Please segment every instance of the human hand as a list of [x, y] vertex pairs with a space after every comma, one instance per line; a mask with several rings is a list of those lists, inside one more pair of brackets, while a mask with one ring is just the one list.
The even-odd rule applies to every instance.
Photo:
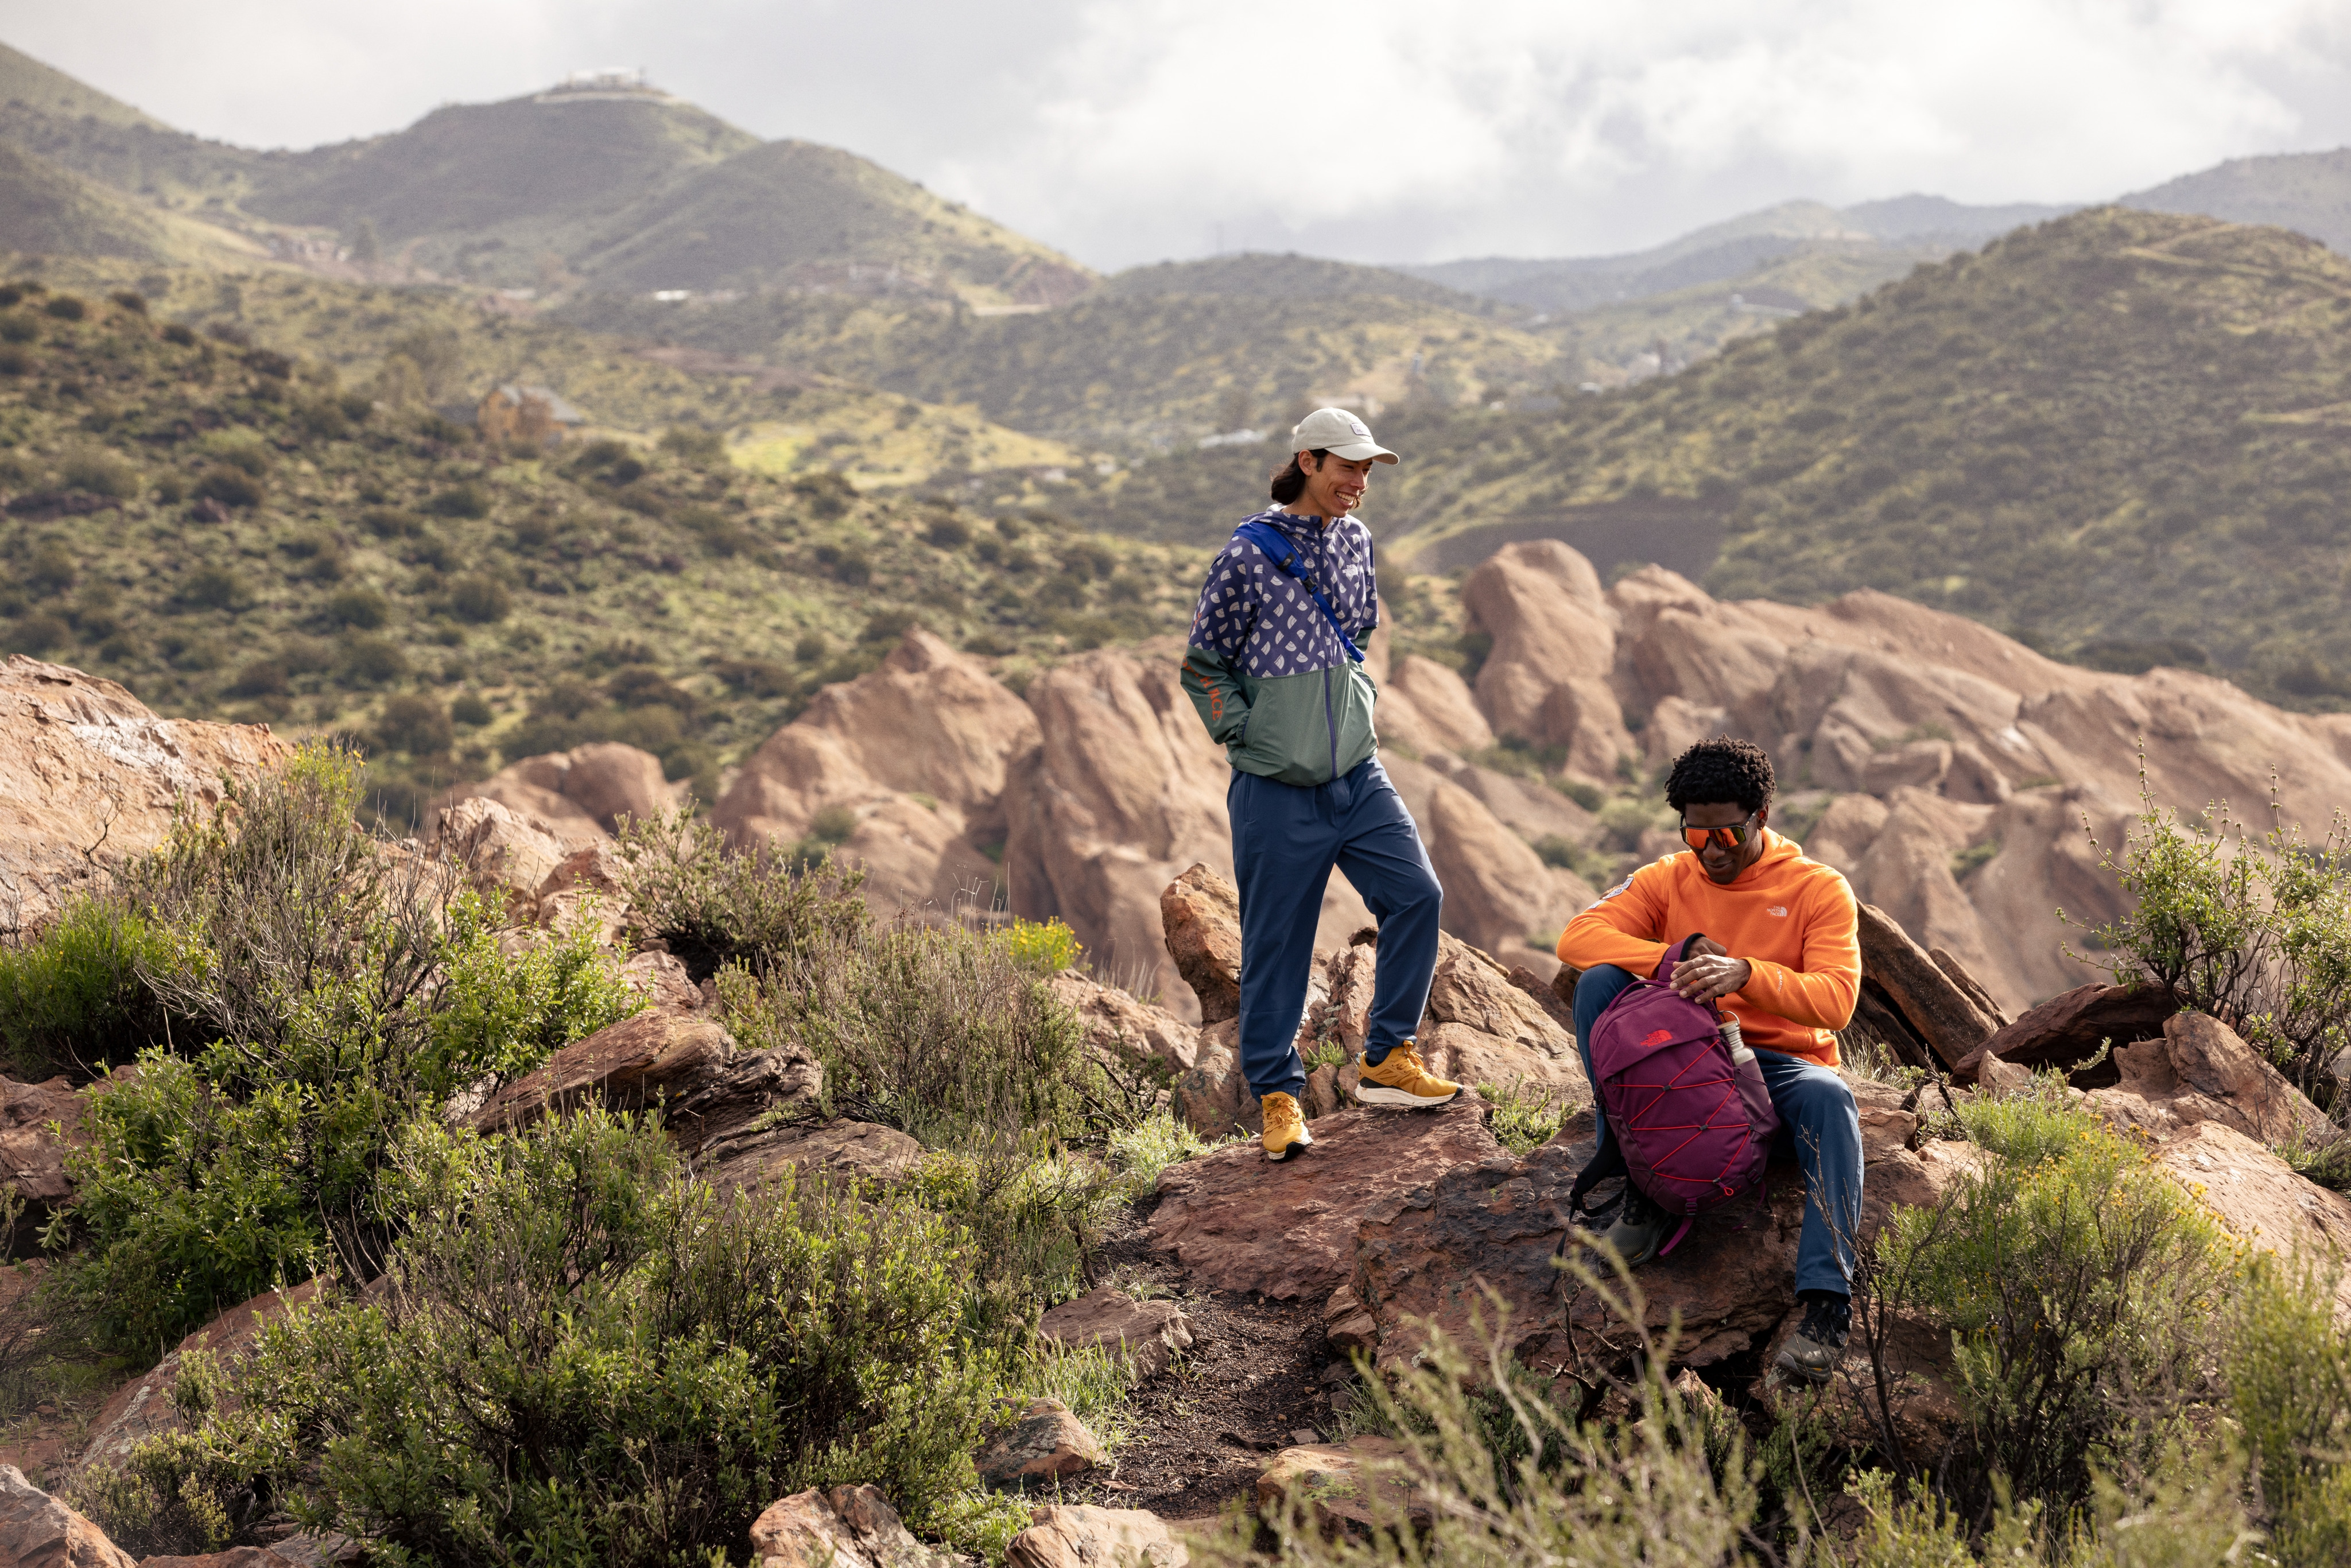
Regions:
[[1705, 1006], [1741, 989], [1751, 977], [1751, 966], [1745, 960], [1728, 956], [1719, 946], [1706, 938], [1691, 945], [1690, 956], [1676, 965], [1669, 980], [1674, 990], [1687, 999]]

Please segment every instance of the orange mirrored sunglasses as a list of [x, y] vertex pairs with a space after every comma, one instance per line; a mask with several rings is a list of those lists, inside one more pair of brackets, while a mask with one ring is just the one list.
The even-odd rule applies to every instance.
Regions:
[[1703, 852], [1711, 843], [1719, 843], [1723, 849], [1742, 847], [1753, 832], [1757, 812], [1740, 823], [1719, 828], [1693, 828], [1684, 820], [1681, 825], [1681, 834], [1685, 841], [1691, 849]]

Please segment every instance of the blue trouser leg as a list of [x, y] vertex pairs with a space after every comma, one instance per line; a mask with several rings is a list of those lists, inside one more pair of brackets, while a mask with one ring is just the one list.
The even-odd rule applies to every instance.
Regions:
[[1371, 759], [1349, 777], [1364, 777], [1350, 814], [1350, 830], [1338, 852], [1337, 864], [1377, 921], [1379, 931], [1374, 996], [1368, 1018], [1364, 1056], [1373, 1065], [1384, 1061], [1391, 1048], [1415, 1036], [1426, 1007], [1438, 955], [1442, 890], [1413, 821], [1376, 759]]
[[1595, 1142], [1604, 1131], [1604, 1113], [1596, 1093], [1597, 1084], [1588, 1043], [1598, 1018], [1624, 989], [1635, 982], [1635, 977], [1629, 971], [1614, 965], [1601, 965], [1583, 972], [1577, 981], [1573, 1006], [1574, 1031], [1586, 1078], [1595, 1090], [1593, 1103]]
[[1228, 793], [1242, 926], [1239, 1036], [1240, 1064], [1253, 1093], [1301, 1092], [1306, 1073], [1294, 1044], [1311, 975], [1322, 898], [1333, 866], [1343, 868], [1382, 926], [1367, 1052], [1375, 1061], [1416, 1030], [1434, 973], [1441, 893], [1409, 816], [1374, 758], [1326, 786], [1293, 787], [1236, 770]]
[[1817, 1291], [1849, 1296], [1864, 1189], [1864, 1166], [1856, 1106], [1850, 1088], [1834, 1070], [1790, 1054], [1760, 1049], [1754, 1053], [1782, 1124], [1781, 1139], [1792, 1148], [1803, 1174], [1808, 1197], [1797, 1253], [1795, 1285], [1797, 1291]]

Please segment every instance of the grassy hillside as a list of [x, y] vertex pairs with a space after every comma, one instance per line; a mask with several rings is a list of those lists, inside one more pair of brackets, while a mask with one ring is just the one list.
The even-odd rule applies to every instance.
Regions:
[[2122, 204], [2146, 210], [2217, 217], [2238, 223], [2276, 225], [2314, 237], [2341, 252], [2351, 253], [2351, 148], [2327, 152], [2237, 159], [2118, 199]]
[[5, 44], [0, 44], [0, 103], [42, 114], [74, 120], [89, 119], [117, 127], [161, 128], [161, 124], [132, 106], [117, 99]]
[[[1649, 516], [1652, 550], [1712, 529], [1723, 541], [1707, 580], [1717, 592], [1809, 602], [1866, 585], [1971, 615], [2067, 657], [2116, 668], [2202, 663], [2275, 701], [2333, 707], [2351, 702], [2351, 630], [2341, 618], [2351, 508], [2351, 259], [2279, 230], [2106, 207], [2053, 222], [1917, 272], [1850, 306], [1802, 317], [1683, 373], [1614, 393], [1568, 399], [1555, 413], [1460, 413], [1381, 428], [1410, 458], [1374, 495], [1374, 515], [1393, 559], [1477, 528], [1569, 532], [1611, 517]], [[1232, 461], [1222, 453], [1175, 456], [1134, 479], [1157, 493], [1183, 493], [1176, 469]]]
[[0, 142], [0, 231], [12, 247], [36, 252], [156, 261], [164, 260], [172, 246], [161, 221], [152, 214], [109, 188], [5, 142]]
[[758, 146], [757, 139], [688, 104], [649, 93], [641, 99], [533, 99], [442, 107], [399, 133], [306, 154], [277, 172], [246, 201], [252, 211], [271, 220], [350, 233], [366, 218], [386, 248], [407, 251], [424, 266], [485, 280], [521, 286], [539, 282], [542, 256], [574, 257], [620, 207], [690, 171]]
[[[252, 187], [258, 173], [285, 162], [287, 155], [258, 153], [189, 136], [18, 51], [0, 44], [0, 140], [132, 196], [168, 208], [220, 214]], [[0, 235], [13, 249], [30, 249], [9, 235]]]
[[768, 362], [852, 378], [930, 402], [970, 405], [998, 424], [1129, 453], [1246, 427], [1284, 427], [1320, 401], [1385, 407], [1420, 399], [1451, 402], [1549, 384], [1559, 351], [1539, 337], [1476, 310], [1377, 293], [1287, 298], [1240, 292], [1124, 294], [1117, 284], [1055, 310], [993, 316], [830, 297], [769, 295], [697, 310], [604, 297], [580, 301], [561, 313], [581, 327], [719, 350], [760, 352]]
[[[1200, 562], [1191, 552], [1090, 537], [912, 499], [867, 500], [834, 474], [768, 475], [730, 464], [711, 434], [689, 427], [658, 444], [605, 439], [547, 450], [493, 446], [383, 385], [353, 385], [290, 335], [274, 347], [253, 321], [366, 323], [365, 292], [273, 277], [248, 281], [228, 340], [99, 297], [16, 288], [0, 323], [0, 645], [64, 659], [119, 679], [162, 712], [235, 715], [368, 737], [380, 753], [375, 782], [399, 810], [436, 784], [520, 755], [602, 736], [633, 740], [710, 789], [719, 762], [757, 744], [818, 685], [866, 669], [915, 621], [1019, 671], [1067, 650], [1182, 628]], [[486, 356], [500, 343], [495, 321], [462, 353]]]
[[626, 292], [796, 287], [882, 295], [907, 293], [963, 298], [973, 304], [1057, 304], [1092, 288], [1093, 275], [1061, 256], [851, 153], [807, 142], [786, 141], [759, 145], [684, 177], [610, 219], [575, 263], [595, 287]]

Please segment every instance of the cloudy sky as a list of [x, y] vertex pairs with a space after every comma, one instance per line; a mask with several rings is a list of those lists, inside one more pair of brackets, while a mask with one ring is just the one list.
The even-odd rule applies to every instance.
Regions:
[[441, 102], [512, 97], [580, 68], [627, 64], [758, 135], [818, 140], [851, 148], [1105, 268], [1228, 249], [1294, 249], [1372, 262], [1635, 249], [1755, 207], [1803, 196], [1840, 204], [1923, 190], [1973, 203], [2091, 200], [2140, 188], [2232, 156], [2351, 144], [2351, 0], [1034, 0], [1014, 7], [947, 0], [420, 0], [371, 7], [297, 0], [0, 0], [0, 38], [184, 129], [253, 145], [298, 147], [399, 129]]

